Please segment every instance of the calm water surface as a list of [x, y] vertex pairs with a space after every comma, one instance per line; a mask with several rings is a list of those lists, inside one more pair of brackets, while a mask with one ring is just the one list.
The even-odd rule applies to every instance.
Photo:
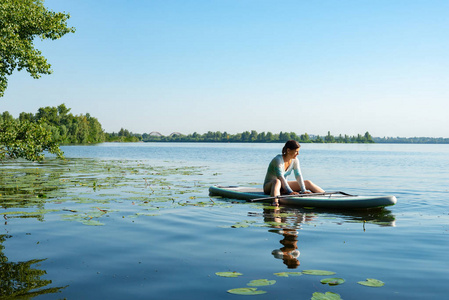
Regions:
[[[360, 195], [392, 194], [398, 198], [398, 204], [387, 209], [374, 211], [328, 211], [281, 206], [278, 210], [259, 204], [244, 203], [209, 197], [208, 187], [215, 184], [260, 186], [269, 160], [281, 151], [282, 144], [183, 144], [163, 143], [107, 144], [93, 146], [62, 146], [68, 161], [64, 162], [49, 159], [43, 164], [8, 162], [0, 164], [2, 189], [0, 213], [4, 219], [0, 234], [1, 287], [0, 298], [12, 295], [25, 299], [236, 299], [244, 297], [227, 293], [229, 289], [245, 287], [253, 279], [277, 280], [274, 285], [257, 287], [268, 293], [252, 297], [256, 299], [310, 299], [314, 292], [336, 292], [344, 299], [445, 299], [448, 293], [449, 261], [447, 254], [449, 243], [449, 145], [398, 145], [380, 144], [370, 145], [304, 144], [299, 154], [303, 175], [329, 191], [339, 190]], [[291, 277], [277, 277], [274, 273], [292, 271], [298, 272], [312, 269], [337, 272], [332, 276], [346, 279], [344, 284], [336, 286], [321, 285], [320, 280], [329, 276], [306, 275]], [[381, 288], [365, 287], [356, 282], [373, 277], [386, 283]], [[237, 278], [219, 277], [214, 273], [227, 271], [243, 273]]]

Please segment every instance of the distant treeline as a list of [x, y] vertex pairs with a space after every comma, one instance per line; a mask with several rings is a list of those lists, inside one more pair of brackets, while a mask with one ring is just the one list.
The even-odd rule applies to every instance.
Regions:
[[413, 144], [449, 144], [449, 138], [445, 138], [439, 137], [441, 138], [420, 137], [413, 137], [409, 138], [401, 137], [385, 137], [381, 138], [377, 137], [374, 137], [373, 139], [375, 143], [392, 143]]
[[123, 128], [117, 133], [106, 133], [106, 140], [110, 142], [118, 141], [125, 142], [217, 142], [248, 142], [261, 143], [284, 142], [290, 139], [296, 140], [302, 143], [389, 143], [420, 144], [449, 144], [449, 138], [413, 137], [414, 138], [396, 137], [373, 137], [367, 132], [363, 135], [352, 136], [344, 135], [333, 136], [329, 131], [326, 136], [310, 135], [306, 133], [299, 135], [293, 132], [281, 132], [277, 134], [269, 132], [246, 131], [242, 133], [232, 134], [225, 132], [208, 132], [203, 134], [195, 133], [186, 135], [179, 133], [175, 133], [165, 136], [158, 133], [143, 133], [145, 134], [133, 133]]
[[110, 140], [119, 139], [124, 136], [127, 139], [133, 138], [137, 141], [150, 142], [230, 142], [253, 143], [265, 143], [284, 142], [291, 139], [304, 143], [375, 143], [368, 131], [363, 135], [358, 134], [357, 136], [340, 135], [335, 137], [328, 132], [328, 135], [324, 136], [312, 136], [306, 133], [299, 135], [293, 132], [282, 132], [278, 133], [264, 132], [259, 133], [255, 130], [234, 134], [230, 134], [226, 132], [211, 132], [211, 131], [201, 134], [195, 132], [191, 134], [185, 135], [179, 133], [175, 133], [168, 136], [164, 136], [159, 134], [134, 134], [122, 128], [119, 133], [108, 134]]
[[440, 138], [418, 137], [411, 138], [393, 137], [374, 138], [367, 132], [363, 135], [359, 134], [355, 136], [343, 135], [333, 136], [329, 131], [327, 135], [322, 136], [316, 135], [310, 135], [306, 133], [298, 135], [293, 132], [282, 132], [278, 133], [250, 131], [234, 134], [218, 131], [214, 132], [210, 131], [202, 134], [196, 132], [186, 135], [179, 133], [175, 133], [165, 136], [155, 132], [142, 134], [134, 133], [122, 128], [118, 133], [106, 133], [97, 119], [93, 117], [88, 113], [79, 115], [74, 115], [70, 113], [70, 108], [65, 107], [65, 103], [55, 107], [46, 107], [40, 108], [36, 114], [22, 112], [16, 120], [6, 111], [0, 114], [0, 125], [4, 122], [31, 122], [41, 125], [51, 132], [53, 140], [61, 144], [83, 144], [107, 142], [226, 142], [263, 143], [284, 142], [288, 140], [293, 139], [303, 143], [384, 143], [449, 144], [449, 138]]

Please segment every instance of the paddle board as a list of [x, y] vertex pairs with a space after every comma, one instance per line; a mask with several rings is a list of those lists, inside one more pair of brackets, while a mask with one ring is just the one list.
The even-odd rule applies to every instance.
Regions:
[[[294, 197], [288, 196], [281, 196], [279, 203], [283, 205], [293, 205], [305, 207], [327, 208], [338, 209], [348, 209], [371, 208], [375, 208], [388, 206], [396, 204], [397, 200], [395, 196], [361, 196], [351, 195], [341, 192], [332, 192], [330, 193], [307, 195], [309, 194], [302, 194]], [[210, 196], [220, 196], [225, 198], [252, 201], [257, 201], [257, 199], [269, 198], [269, 195], [265, 195], [262, 188], [233, 186], [211, 186], [209, 190]], [[272, 199], [266, 199], [262, 202], [272, 202]]]

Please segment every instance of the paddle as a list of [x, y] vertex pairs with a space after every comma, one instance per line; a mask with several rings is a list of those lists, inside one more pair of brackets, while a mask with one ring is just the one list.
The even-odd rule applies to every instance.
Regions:
[[268, 197], [251, 199], [248, 201], [252, 202], [270, 200], [272, 200], [276, 198], [280, 199], [285, 198], [298, 197], [302, 197], [315, 196], [324, 195], [341, 194], [347, 196], [355, 196], [344, 192], [338, 191], [336, 192], [332, 192], [316, 193], [302, 194], [286, 195], [282, 195], [275, 197]]

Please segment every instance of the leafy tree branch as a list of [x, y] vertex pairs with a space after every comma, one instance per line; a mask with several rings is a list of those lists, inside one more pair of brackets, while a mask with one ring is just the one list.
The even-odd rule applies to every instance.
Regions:
[[14, 70], [20, 71], [24, 69], [35, 79], [40, 78], [41, 74], [52, 74], [51, 66], [39, 50], [35, 48], [33, 43], [35, 38], [56, 40], [67, 34], [76, 30], [72, 27], [68, 27], [67, 22], [71, 15], [68, 14], [50, 11], [46, 8], [42, 0], [2, 0], [0, 3], [0, 97], [4, 96], [8, 81], [7, 76], [11, 76]]

